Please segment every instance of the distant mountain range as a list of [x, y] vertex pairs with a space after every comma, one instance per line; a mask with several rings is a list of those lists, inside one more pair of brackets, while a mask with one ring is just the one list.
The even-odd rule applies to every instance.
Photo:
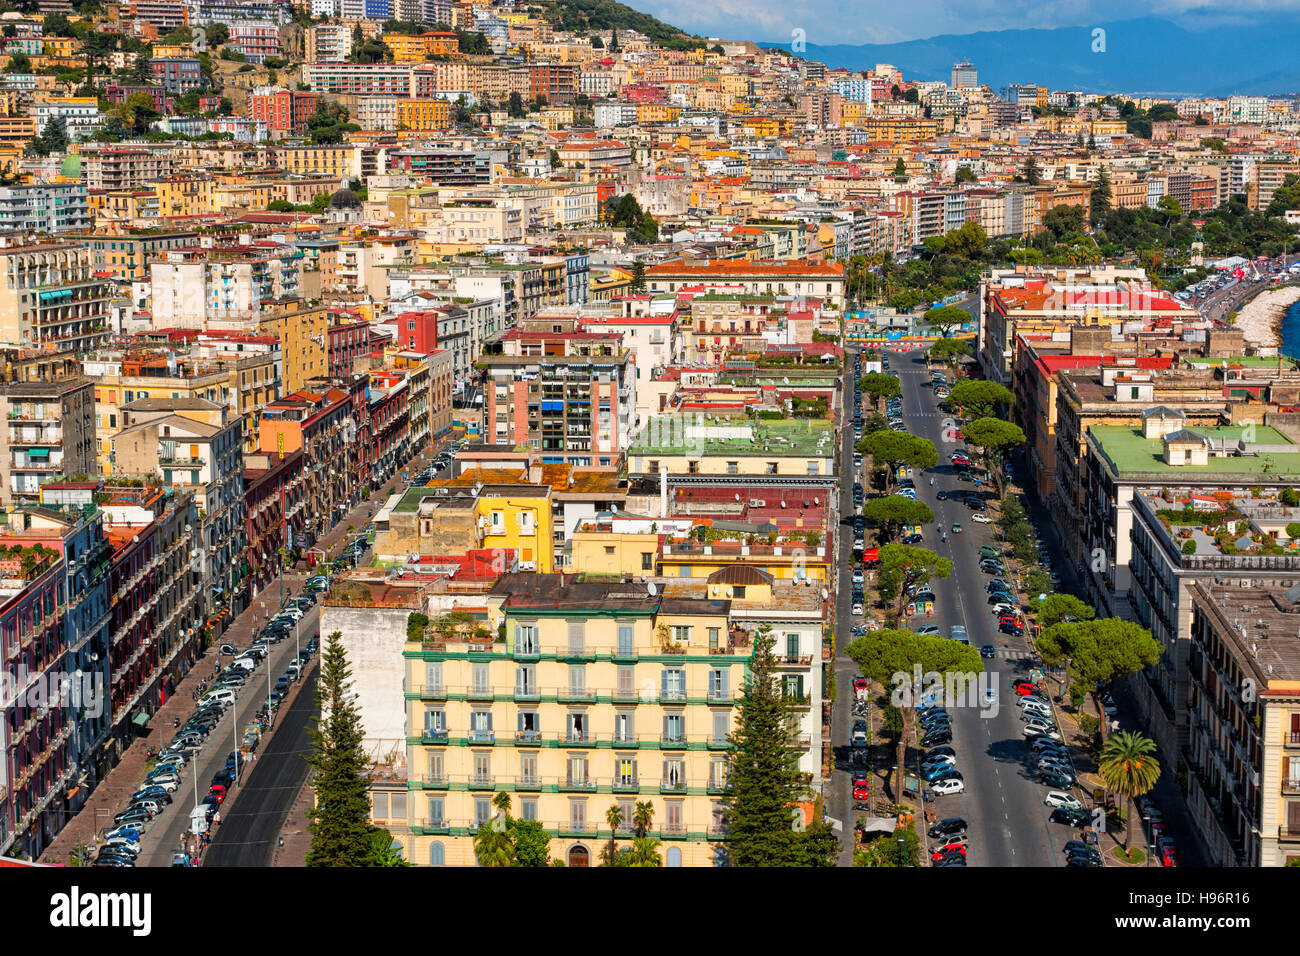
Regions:
[[[1216, 23], [1189, 17], [1179, 22], [1151, 17], [1081, 27], [1018, 29], [943, 36], [897, 43], [823, 46], [809, 43], [799, 55], [824, 62], [828, 67], [864, 70], [886, 62], [900, 69], [907, 78], [948, 81], [953, 63], [968, 59], [977, 66], [979, 83], [996, 89], [1014, 83], [1037, 83], [1052, 89], [1192, 96], [1225, 96], [1235, 94], [1282, 94], [1300, 90], [1300, 14], [1263, 13]], [[760, 43], [764, 46], [789, 50], [790, 44]], [[1104, 43], [1104, 52], [1093, 52]]]

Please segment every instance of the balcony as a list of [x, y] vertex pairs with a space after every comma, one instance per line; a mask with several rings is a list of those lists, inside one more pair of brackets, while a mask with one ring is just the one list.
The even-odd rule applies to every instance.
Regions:
[[540, 792], [542, 785], [538, 776], [525, 774], [520, 776], [515, 779], [515, 789], [519, 791]]
[[1285, 795], [1300, 795], [1300, 778], [1290, 777], [1283, 777], [1281, 781], [1281, 792]]
[[665, 779], [661, 781], [660, 788], [661, 792], [668, 793], [685, 793], [687, 788], [685, 781], [680, 779], [676, 780], [670, 779]]
[[411, 821], [411, 829], [421, 835], [441, 835], [449, 834], [451, 829], [449, 821], [442, 819], [433, 819], [419, 818]]
[[539, 688], [535, 685], [520, 686], [516, 685], [514, 692], [514, 698], [517, 700], [540, 700], [541, 695]]
[[418, 685], [414, 688], [414, 692], [423, 700], [446, 700], [446, 690], [444, 685], [438, 685]]
[[534, 730], [517, 731], [515, 735], [515, 740], [517, 744], [527, 746], [541, 746], [543, 742], [542, 734], [538, 731]]
[[491, 701], [494, 696], [492, 689], [488, 688], [479, 687], [470, 689], [467, 694], [467, 699], [473, 701]]
[[540, 657], [540, 648], [536, 645], [522, 645], [516, 644], [513, 654], [514, 659], [522, 661], [537, 661]]
[[711, 795], [721, 795], [730, 792], [731, 788], [730, 782], [726, 780], [717, 780], [711, 777], [706, 784], [706, 792]]
[[448, 730], [442, 729], [424, 728], [420, 734], [421, 743], [445, 743], [449, 740]]
[[612, 791], [616, 793], [625, 792], [636, 792], [639, 788], [638, 780], [635, 776], [631, 778], [616, 779], [612, 786]]
[[710, 704], [735, 704], [735, 699], [734, 694], [726, 690], [709, 690], [706, 701]]
[[588, 778], [568, 776], [558, 786], [559, 791], [595, 792], [597, 788], [596, 782]]
[[468, 781], [467, 785], [469, 790], [487, 790], [494, 789], [495, 785], [494, 777], [490, 775], [472, 775]]
[[731, 747], [731, 743], [728, 737], [709, 736], [706, 742], [707, 749], [725, 749]]
[[1279, 827], [1278, 841], [1282, 843], [1300, 843], [1300, 828], [1294, 828], [1284, 824]]
[[1300, 733], [1294, 732], [1284, 732], [1284, 747], [1291, 748], [1300, 747]]
[[585, 746], [589, 747], [596, 746], [596, 741], [594, 735], [583, 733], [569, 732], [558, 737], [558, 741], [561, 745], [570, 746]]
[[467, 734], [467, 740], [471, 743], [493, 743], [495, 739], [495, 735], [493, 731], [479, 730], [470, 730]]
[[790, 702], [791, 706], [796, 709], [808, 709], [811, 705], [811, 695], [786, 695], [785, 699]]
[[685, 734], [663, 734], [660, 738], [660, 745], [662, 749], [687, 749], [687, 739]]
[[776, 661], [779, 667], [807, 667], [811, 665], [812, 661], [812, 655], [776, 655]]
[[446, 789], [448, 786], [448, 781], [445, 774], [427, 774], [417, 778], [422, 788], [429, 789]]
[[557, 698], [560, 703], [593, 703], [599, 698], [599, 691], [592, 689], [569, 687], [558, 689]]

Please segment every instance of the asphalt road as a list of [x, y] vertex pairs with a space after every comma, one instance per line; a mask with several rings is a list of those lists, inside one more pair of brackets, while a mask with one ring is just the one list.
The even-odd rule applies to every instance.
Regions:
[[[173, 803], [154, 819], [141, 841], [144, 846], [139, 863], [144, 866], [170, 866], [172, 859], [189, 827], [189, 815], [192, 808], [206, 796], [212, 776], [225, 767], [228, 754], [238, 746], [239, 738], [268, 696], [268, 672], [271, 686], [299, 652], [294, 636], [291, 632], [284, 640], [272, 646], [269, 654], [250, 675], [233, 706], [228, 709], [206, 739], [205, 744], [186, 767], [180, 788], [173, 794]], [[262, 764], [262, 748], [272, 746], [264, 735], [257, 757], [247, 772], [241, 769], [241, 779], [235, 786], [227, 802], [235, 800], [235, 813], [245, 798], [240, 791], [247, 783], [248, 773]], [[318, 630], [319, 604], [308, 611], [300, 622], [301, 645], [305, 645]], [[278, 713], [271, 733], [276, 736], [284, 719], [283, 711]], [[213, 835], [214, 839], [226, 825], [227, 810], [222, 806], [223, 823]], [[305, 699], [310, 703], [315, 697], [299, 693], [295, 706]], [[286, 797], [286, 810], [296, 796], [296, 792]], [[223, 657], [223, 666], [234, 658]]]
[[241, 793], [203, 856], [204, 867], [243, 866], [270, 866], [283, 823], [309, 772], [305, 756], [311, 745], [308, 734], [315, 707], [318, 656], [313, 658], [311, 671], [303, 681], [289, 710], [279, 715], [280, 723], [273, 737], [258, 756], [241, 788]]
[[[890, 366], [900, 374], [904, 420], [910, 433], [933, 440], [939, 453], [939, 465], [916, 480], [918, 497], [928, 503], [936, 514], [936, 525], [928, 530], [925, 545], [954, 562], [951, 577], [931, 583], [936, 596], [934, 618], [912, 618], [911, 628], [936, 623], [946, 635], [954, 624], [966, 626], [972, 647], [993, 644], [996, 658], [984, 662], [991, 686], [996, 686], [1001, 707], [950, 706], [958, 764], [965, 780], [966, 792], [940, 797], [930, 805], [940, 817], [961, 816], [970, 824], [969, 866], [1060, 866], [1060, 848], [1074, 832], [1048, 821], [1048, 808], [1041, 802], [1047, 789], [1032, 778], [1018, 716], [1011, 702], [1010, 681], [1027, 676], [1029, 652], [1027, 640], [1000, 634], [987, 604], [987, 578], [978, 567], [978, 547], [996, 543], [992, 526], [972, 522], [973, 512], [960, 502], [936, 500], [937, 491], [971, 490], [973, 485], [959, 483], [947, 459], [961, 441], [944, 439], [944, 413], [939, 413], [922, 352], [893, 357]], [[937, 540], [940, 527], [948, 529], [947, 541]], [[907, 762], [913, 767], [917, 752], [911, 751]], [[952, 533], [953, 523], [962, 525], [962, 533]]]

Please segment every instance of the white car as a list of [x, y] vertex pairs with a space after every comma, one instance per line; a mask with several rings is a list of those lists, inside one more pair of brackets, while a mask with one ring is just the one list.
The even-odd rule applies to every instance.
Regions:
[[855, 567], [852, 572], [851, 577], [852, 583], [858, 585], [862, 585], [865, 580], [864, 574], [861, 567]]
[[975, 512], [971, 517], [971, 519], [974, 523], [985, 524], [993, 524], [993, 519], [980, 512]]
[[931, 790], [937, 794], [951, 794], [964, 792], [964, 781], [955, 779], [946, 779], [931, 784]]
[[1060, 791], [1049, 791], [1045, 796], [1043, 801], [1046, 806], [1053, 807], [1065, 807], [1073, 809], [1082, 809], [1082, 803], [1075, 797], [1067, 793]]
[[998, 615], [1009, 613], [1018, 612], [1019, 608], [1015, 605], [1010, 604], [1006, 602], [1000, 602], [991, 606], [990, 610], [993, 614]]
[[1022, 730], [1022, 735], [1028, 738], [1046, 737], [1052, 740], [1058, 741], [1062, 740], [1061, 734], [1053, 728], [1049, 727], [1041, 723], [1036, 724], [1026, 725]]
[[851, 612], [853, 616], [864, 616], [864, 606], [860, 603], [856, 603], [852, 605]]
[[1019, 715], [1022, 722], [1034, 721], [1046, 723], [1050, 724], [1052, 717], [1051, 712], [1045, 708], [1030, 706], [1022, 708]]
[[146, 781], [148, 786], [159, 786], [170, 792], [174, 792], [179, 788], [181, 781], [180, 777], [175, 774], [162, 774]]

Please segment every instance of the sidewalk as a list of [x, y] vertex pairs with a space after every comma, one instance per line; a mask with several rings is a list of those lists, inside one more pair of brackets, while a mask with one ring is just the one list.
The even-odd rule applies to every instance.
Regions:
[[307, 811], [314, 803], [314, 791], [310, 778], [300, 791], [285, 821], [280, 834], [281, 845], [274, 852], [272, 865], [279, 867], [301, 867], [306, 865], [306, 857], [311, 841], [311, 835], [308, 829]]
[[[82, 809], [52, 841], [40, 858], [43, 863], [67, 863], [80, 843], [93, 843], [96, 835], [113, 826], [113, 817], [123, 810], [143, 778], [148, 761], [146, 750], [151, 747], [162, 749], [172, 737], [174, 723], [186, 721], [194, 709], [194, 693], [200, 681], [210, 679], [223, 665], [218, 654], [221, 643], [230, 643], [242, 649], [251, 644], [254, 630], [253, 611], [258, 611], [258, 626], [265, 625], [267, 614], [279, 606], [279, 578], [253, 596], [249, 607], [219, 636], [214, 635], [211, 645], [180, 682], [172, 696], [151, 718], [147, 733], [133, 740], [119, 762], [98, 785]], [[383, 502], [388, 486], [403, 486], [400, 474], [418, 472], [433, 456], [428, 451], [409, 461], [391, 478], [353, 509], [317, 544], [331, 559], [348, 539], [347, 526], [363, 527]], [[298, 593], [310, 572], [284, 573], [284, 594], [286, 599]], [[267, 613], [260, 612], [265, 603]]]

